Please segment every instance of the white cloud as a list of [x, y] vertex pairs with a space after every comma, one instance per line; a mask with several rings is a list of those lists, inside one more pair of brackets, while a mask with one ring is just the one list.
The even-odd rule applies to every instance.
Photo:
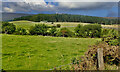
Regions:
[[46, 4], [44, 0], [24, 0], [22, 1], [31, 5], [40, 5], [45, 6]]
[[14, 10], [10, 8], [6, 7], [4, 7], [4, 11], [7, 12], [14, 12]]
[[[3, 2], [3, 10], [4, 12], [12, 12], [13, 10], [14, 12], [41, 12], [41, 11], [53, 11], [54, 10], [54, 5], [48, 4], [44, 0], [36, 0], [40, 2], [29, 2], [29, 0], [24, 0], [24, 2]], [[5, 8], [7, 7], [7, 9], [4, 9]], [[32, 1], [35, 1], [35, 0], [32, 0]], [[12, 10], [9, 10], [9, 9], [12, 9]], [[8, 10], [7, 10], [8, 9]]]

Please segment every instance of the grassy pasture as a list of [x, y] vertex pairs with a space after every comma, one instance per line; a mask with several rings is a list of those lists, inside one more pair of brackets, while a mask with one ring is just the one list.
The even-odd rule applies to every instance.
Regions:
[[[90, 23], [86, 23], [74, 22], [54, 22], [54, 24], [51, 24], [49, 21], [48, 23], [44, 23], [49, 26], [53, 26], [59, 24], [61, 24], [61, 27], [67, 27], [68, 25], [68, 28], [72, 30], [79, 24], [85, 25]], [[21, 27], [27, 29], [31, 28], [30, 27], [35, 25], [36, 24], [44, 24], [40, 22], [36, 22], [21, 20], [23, 21], [13, 21], [9, 23], [14, 23], [17, 27]]]
[[98, 40], [102, 40], [98, 38], [69, 38], [55, 37], [37, 36], [29, 36], [11, 35], [7, 35], [3, 34], [2, 37], [2, 68], [6, 70], [45, 70], [52, 69], [56, 66], [57, 67], [61, 65], [63, 65], [71, 63], [71, 59], [74, 57], [79, 57], [85, 54], [83, 53], [86, 52], [88, 50], [88, 46], [91, 45], [95, 44]]
[[[73, 22], [54, 22], [54, 24], [52, 24], [49, 22], [48, 22], [44, 24], [46, 24], [46, 25], [51, 26], [57, 26], [55, 25], [60, 24], [62, 28], [63, 27], [67, 27], [69, 30], [74, 31], [75, 27], [79, 24], [84, 25], [90, 24], [88, 23]], [[35, 22], [22, 20], [20, 21], [13, 21], [9, 22], [15, 24], [17, 28], [21, 28], [19, 27], [24, 28], [28, 30], [29, 30], [31, 26], [34, 26], [36, 24], [42, 24], [44, 23], [39, 22]]]
[[[2, 64], [3, 64], [2, 68], [6, 70], [47, 70], [52, 69], [59, 66], [64, 65], [71, 63], [71, 60], [73, 57], [78, 58], [83, 55], [89, 49], [88, 46], [91, 45], [95, 44], [96, 42], [102, 40], [99, 38], [64, 38], [60, 37], [40, 36], [34, 36], [24, 35], [26, 36], [18, 35], [7, 35], [3, 34], [2, 37]], [[90, 23], [71, 22], [54, 22], [54, 24], [48, 23], [44, 23], [50, 26], [57, 25], [57, 24], [61, 24], [61, 27], [66, 27], [72, 31], [74, 31], [74, 28], [79, 24], [86, 25]], [[14, 21], [10, 22], [13, 23], [18, 27], [16, 28], [21, 27], [27, 29], [28, 31], [30, 27], [35, 25], [36, 24], [44, 24], [40, 22], [24, 21], [24, 20], [22, 21]], [[103, 25], [101, 26], [108, 27], [117, 27], [117, 25]]]
[[[98, 40], [102, 40], [99, 38], [69, 38], [55, 37], [37, 36], [33, 36], [25, 35], [27, 36], [17, 35], [7, 35], [3, 34], [2, 37], [2, 61], [3, 65], [2, 68], [6, 70], [45, 70], [52, 69], [56, 66], [57, 67], [61, 65], [65, 65], [71, 63], [71, 59], [74, 57], [76, 57], [76, 58], [81, 56], [84, 55], [84, 51], [85, 53], [88, 49], [88, 46], [91, 45], [95, 44]], [[86, 25], [90, 23], [71, 22], [54, 22], [54, 24], [48, 23], [44, 23], [50, 26], [57, 25], [57, 24], [61, 24], [61, 27], [66, 27], [72, 31], [74, 31], [75, 26], [77, 26], [79, 24]], [[10, 22], [13, 23], [18, 27], [16, 28], [21, 27], [27, 29], [28, 31], [30, 27], [35, 25], [36, 24], [44, 24], [39, 22], [26, 21], [22, 20], [24, 21], [14, 21]], [[101, 25], [107, 27], [109, 27], [107, 26], [113, 27], [113, 25]], [[115, 28], [118, 25], [114, 25]]]
[[[74, 31], [75, 27], [79, 24], [84, 25], [91, 24], [89, 23], [74, 22], [54, 22], [54, 24], [52, 24], [49, 22], [48, 22], [44, 24], [46, 24], [46, 25], [51, 26], [57, 26], [55, 25], [60, 24], [62, 28], [63, 27], [67, 27], [69, 30]], [[13, 23], [18, 27], [16, 28], [20, 27], [24, 28], [28, 30], [29, 30], [30, 27], [35, 25], [36, 24], [42, 24], [44, 23], [39, 22], [35, 22], [22, 20], [20, 21], [12, 21], [9, 23]], [[118, 25], [102, 25], [102, 27], [109, 27], [118, 28]]]
[[89, 24], [91, 23], [87, 23], [75, 22], [54, 22], [54, 24], [61, 24], [61, 26], [77, 26], [78, 24], [85, 25]]
[[21, 27], [27, 29], [31, 28], [30, 27], [35, 25], [36, 24], [30, 21], [11, 21], [13, 22], [9, 22], [14, 24], [18, 27], [16, 28]]

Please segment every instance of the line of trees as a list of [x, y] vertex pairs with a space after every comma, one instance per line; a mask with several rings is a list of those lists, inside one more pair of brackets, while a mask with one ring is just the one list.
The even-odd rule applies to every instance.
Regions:
[[16, 27], [13, 23], [3, 22], [2, 23], [2, 33], [9, 34], [13, 34], [22, 35], [26, 35], [27, 33], [26, 29], [22, 28], [16, 28]]
[[93, 38], [98, 37], [98, 38], [107, 36], [108, 37], [113, 35], [117, 37], [118, 34], [113, 29], [111, 30], [106, 29], [102, 29], [101, 25], [97, 24], [91, 25], [87, 25], [83, 26], [79, 24], [74, 30], [75, 31], [70, 31], [69, 29], [65, 28], [60, 28], [56, 26], [48, 26], [44, 24], [36, 24], [36, 25], [31, 27], [28, 31], [26, 29], [22, 28], [16, 28], [16, 27], [13, 23], [3, 22], [2, 25], [2, 33], [10, 34], [23, 35], [39, 35], [48, 36], [63, 37], [81, 37], [86, 38], [88, 37]]
[[100, 37], [101, 35], [101, 27], [102, 29], [101, 25], [95, 24], [97, 25], [84, 25], [86, 26], [78, 25], [75, 29], [75, 35], [79, 37], [92, 37], [90, 38], [96, 37]]
[[109, 19], [100, 17], [88, 16], [82, 15], [78, 15], [64, 14], [39, 14], [30, 16], [25, 16], [18, 18], [13, 19], [16, 21], [17, 20], [27, 20], [37, 22], [43, 21], [54, 22], [78, 22], [91, 23], [106, 24], [118, 24], [118, 19]]
[[3, 22], [2, 23], [2, 33], [11, 34], [15, 32], [16, 28], [16, 27], [13, 23]]

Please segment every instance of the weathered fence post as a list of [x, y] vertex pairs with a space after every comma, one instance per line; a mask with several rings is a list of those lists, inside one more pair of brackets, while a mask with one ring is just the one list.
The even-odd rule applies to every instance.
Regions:
[[99, 48], [97, 49], [98, 57], [97, 55], [98, 59], [98, 69], [100, 70], [104, 70], [104, 66], [103, 53], [103, 48]]

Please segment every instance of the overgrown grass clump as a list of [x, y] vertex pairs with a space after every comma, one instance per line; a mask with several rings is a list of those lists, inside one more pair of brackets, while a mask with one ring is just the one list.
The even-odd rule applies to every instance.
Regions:
[[109, 43], [103, 42], [102, 42], [97, 45], [90, 46], [92, 47], [84, 54], [86, 55], [80, 58], [81, 59], [76, 58], [72, 59], [72, 64], [74, 65], [71, 65], [72, 69], [75, 70], [98, 70], [98, 59], [97, 56], [98, 58], [97, 53], [97, 49], [99, 48], [103, 48], [103, 56], [104, 62], [105, 70], [117, 70], [119, 65], [120, 65], [120, 59], [118, 49], [119, 51], [119, 46], [111, 46], [107, 44]]

